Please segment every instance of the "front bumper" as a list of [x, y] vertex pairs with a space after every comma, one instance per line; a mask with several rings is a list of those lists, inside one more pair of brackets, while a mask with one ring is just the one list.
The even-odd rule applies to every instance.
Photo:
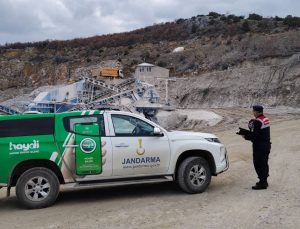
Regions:
[[229, 168], [229, 160], [227, 152], [225, 154], [226, 166], [224, 170], [221, 172], [227, 171]]
[[228, 170], [229, 168], [229, 160], [228, 155], [226, 150], [225, 152], [224, 159], [219, 165], [216, 169], [217, 169], [216, 173], [219, 174], [224, 172]]

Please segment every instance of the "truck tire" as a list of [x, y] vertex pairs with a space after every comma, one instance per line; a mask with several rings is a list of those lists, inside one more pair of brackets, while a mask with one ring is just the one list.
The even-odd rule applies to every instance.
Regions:
[[211, 181], [211, 173], [210, 168], [207, 161], [203, 158], [199, 157], [188, 157], [180, 164], [177, 173], [177, 181], [180, 188], [185, 192], [191, 194], [200, 193], [206, 190]]
[[59, 189], [60, 185], [59, 181], [55, 173], [50, 170], [46, 168], [41, 167], [37, 167], [28, 170], [23, 173], [18, 180], [16, 186], [16, 196], [23, 206], [30, 209], [43, 208], [47, 207], [53, 204], [56, 200], [59, 193]]

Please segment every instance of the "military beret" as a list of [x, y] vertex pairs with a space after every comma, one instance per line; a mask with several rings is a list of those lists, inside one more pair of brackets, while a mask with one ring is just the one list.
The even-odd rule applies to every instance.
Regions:
[[263, 112], [263, 106], [259, 105], [254, 105], [253, 107], [253, 111], [262, 112]]

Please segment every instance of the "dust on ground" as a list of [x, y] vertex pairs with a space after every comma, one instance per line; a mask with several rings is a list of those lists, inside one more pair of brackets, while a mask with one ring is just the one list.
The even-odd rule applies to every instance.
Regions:
[[[158, 121], [161, 126], [169, 130], [175, 129], [179, 130], [194, 131], [202, 131], [212, 133], [226, 130], [234, 128], [238, 129], [238, 127], [248, 128], [247, 125], [249, 120], [254, 118], [252, 112], [251, 108], [232, 107], [226, 108], [202, 109], [178, 109], [174, 111], [159, 111], [157, 115]], [[272, 122], [279, 122], [283, 120], [292, 120], [300, 116], [300, 108], [282, 107], [269, 108], [265, 109], [265, 113]]]
[[299, 177], [300, 171], [300, 116], [285, 119], [286, 115], [281, 116], [277, 114], [277, 119], [273, 118], [272, 129], [272, 148], [270, 156], [270, 187], [266, 190], [255, 191], [250, 188], [257, 180], [252, 163], [251, 144], [235, 134], [235, 128], [216, 132], [227, 148], [230, 160], [230, 167], [228, 171], [213, 178], [208, 190], [204, 193], [191, 195], [183, 193], [174, 183], [166, 183], [83, 190], [77, 191], [63, 191], [54, 206], [45, 209], [35, 210], [25, 210], [21, 209], [14, 194], [9, 198], [5, 198], [5, 189], [0, 189], [0, 214], [1, 228], [83, 228], [239, 228], [299, 228], [300, 222], [300, 181]]

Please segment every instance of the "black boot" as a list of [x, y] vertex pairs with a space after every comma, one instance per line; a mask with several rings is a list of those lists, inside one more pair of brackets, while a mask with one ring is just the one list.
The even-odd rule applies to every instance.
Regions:
[[268, 185], [268, 182], [266, 181], [260, 181], [258, 182], [257, 182], [255, 186], [252, 186], [253, 191], [254, 190], [258, 190], [267, 189]]
[[263, 184], [267, 185], [268, 187], [268, 182], [267, 181], [263, 182], [259, 181], [260, 182], [256, 182], [256, 185]]

